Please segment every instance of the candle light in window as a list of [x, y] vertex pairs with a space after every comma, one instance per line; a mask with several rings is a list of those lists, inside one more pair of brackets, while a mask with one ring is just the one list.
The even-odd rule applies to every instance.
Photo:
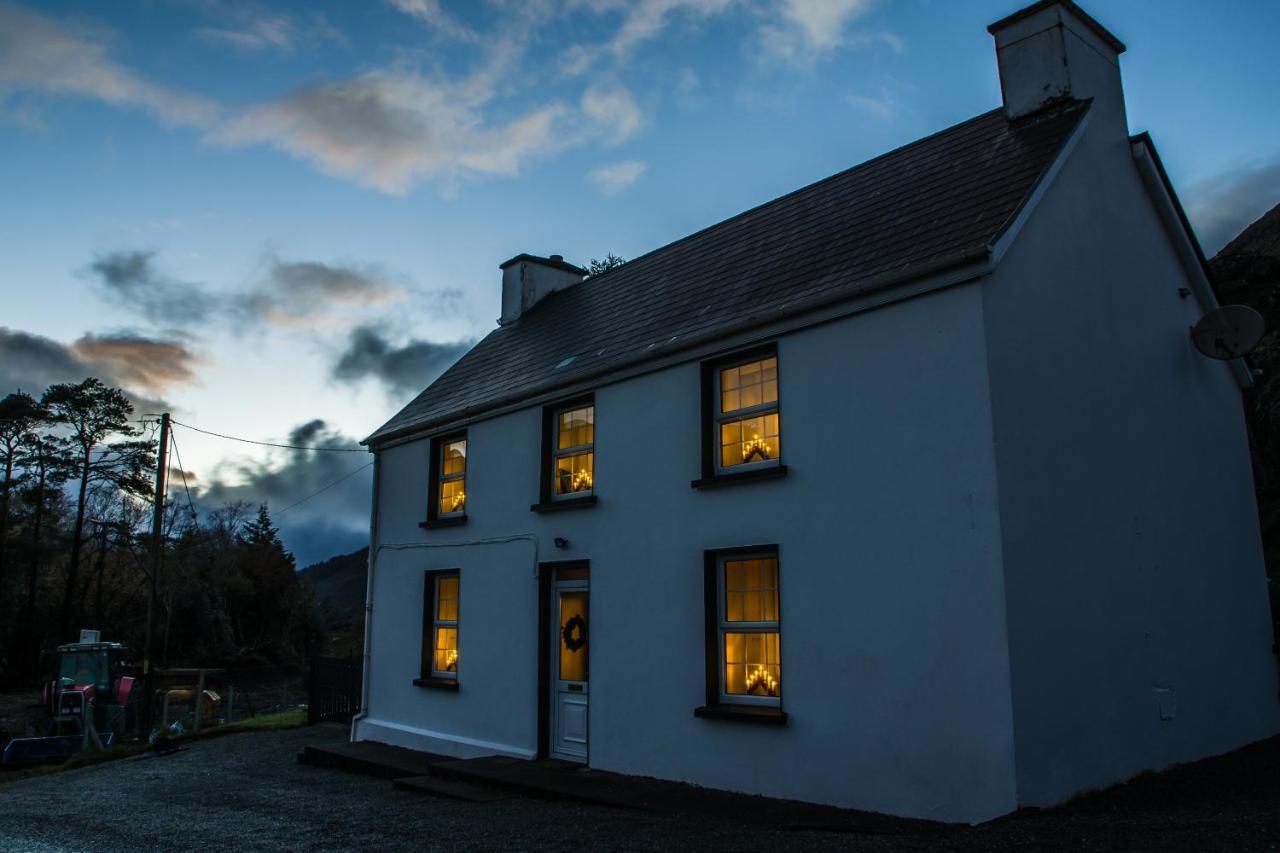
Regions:
[[590, 472], [586, 471], [578, 471], [573, 474], [571, 482], [571, 491], [578, 491], [590, 489], [592, 486], [592, 477]]
[[446, 657], [446, 671], [452, 672], [456, 672], [458, 657], [458, 652], [455, 650], [448, 650]]
[[776, 679], [762, 666], [756, 666], [749, 674], [746, 683], [746, 692], [751, 693], [757, 689], [762, 688], [767, 696], [776, 696], [778, 683]]
[[457, 512], [462, 510], [465, 505], [465, 501], [466, 497], [465, 492], [460, 491], [455, 494], [451, 505], [450, 512]]
[[744, 462], [749, 461], [753, 455], [758, 455], [763, 460], [767, 460], [771, 458], [772, 448], [770, 444], [758, 436], [755, 436], [743, 443], [742, 448], [742, 457]]

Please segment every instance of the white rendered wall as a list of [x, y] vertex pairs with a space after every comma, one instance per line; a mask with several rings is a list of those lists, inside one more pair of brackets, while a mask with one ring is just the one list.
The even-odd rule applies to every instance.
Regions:
[[1051, 805], [1078, 791], [1113, 783], [1143, 771], [1226, 751], [1275, 732], [1280, 722], [1263, 564], [1240, 392], [1227, 366], [1197, 354], [1187, 331], [1201, 314], [1195, 298], [1178, 296], [1187, 283], [1134, 165], [1121, 118], [1113, 112], [1095, 118], [991, 280], [984, 285], [1009, 620], [1019, 805]]
[[[698, 366], [683, 365], [596, 390], [596, 508], [537, 515], [540, 412], [534, 408], [470, 426], [467, 526], [423, 531], [427, 497], [426, 440], [383, 451], [378, 536], [381, 543], [440, 543], [528, 533], [538, 536], [538, 558], [591, 560], [590, 764], [594, 767], [748, 792], [945, 820], [983, 820], [1015, 807], [1013, 743], [996, 484], [979, 287], [969, 284], [784, 337], [779, 342], [785, 479], [702, 492], [689, 486], [700, 473]], [[537, 590], [534, 545], [521, 543], [380, 552], [374, 576], [369, 710], [356, 736], [466, 756], [494, 751], [531, 756], [537, 745]], [[694, 718], [692, 709], [704, 703], [703, 550], [763, 543], [780, 545], [784, 728]], [[461, 568], [459, 691], [452, 693], [413, 686], [419, 668], [423, 569]], [[570, 540], [564, 551], [551, 546], [556, 535]]]

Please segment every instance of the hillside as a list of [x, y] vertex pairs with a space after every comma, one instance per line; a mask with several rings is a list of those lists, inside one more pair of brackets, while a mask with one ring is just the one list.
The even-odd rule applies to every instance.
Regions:
[[360, 625], [365, 601], [368, 552], [367, 547], [349, 554], [336, 556], [324, 561], [310, 565], [300, 571], [300, 576], [311, 583], [316, 600], [319, 604], [326, 629], [353, 627]]
[[1255, 387], [1244, 396], [1249, 429], [1260, 517], [1269, 577], [1280, 579], [1280, 205], [1277, 205], [1228, 244], [1210, 262], [1221, 303], [1249, 304], [1265, 317], [1267, 331], [1262, 342], [1250, 357], [1253, 366], [1262, 371]]

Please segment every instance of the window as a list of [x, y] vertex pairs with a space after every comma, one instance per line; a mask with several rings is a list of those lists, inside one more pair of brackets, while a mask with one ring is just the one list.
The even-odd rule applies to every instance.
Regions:
[[532, 505], [531, 510], [541, 513], [589, 507], [596, 505], [595, 484], [595, 412], [594, 397], [589, 395], [543, 408], [542, 474], [541, 479], [540, 502]]
[[415, 683], [426, 686], [456, 687], [459, 658], [459, 604], [460, 576], [458, 570], [426, 571], [424, 587], [423, 643], [420, 678]]
[[777, 356], [771, 355], [716, 370], [716, 406], [717, 468], [722, 471], [743, 466], [777, 464], [781, 453], [778, 401]]
[[781, 707], [782, 688], [780, 578], [778, 551], [775, 544], [706, 552], [705, 560], [707, 693], [705, 706], [694, 710], [697, 716], [779, 724], [787, 721]]
[[555, 434], [553, 445], [553, 498], [575, 497], [590, 494], [593, 489], [594, 447], [594, 404], [589, 404], [558, 410], [554, 418]]
[[438, 516], [442, 517], [463, 513], [465, 509], [466, 495], [465, 490], [467, 439], [463, 437], [458, 439], [442, 443], [440, 463], [440, 474], [438, 488]]
[[779, 362], [776, 346], [770, 345], [746, 353], [702, 363], [703, 415], [703, 456], [702, 477], [692, 482], [694, 488], [708, 488], [735, 483], [783, 477], [787, 472], [781, 461], [782, 452], [780, 423]]
[[464, 432], [432, 439], [429, 472], [431, 494], [428, 501], [427, 521], [423, 523], [424, 527], [441, 526], [465, 523], [467, 495], [466, 484], [467, 454], [467, 437]]

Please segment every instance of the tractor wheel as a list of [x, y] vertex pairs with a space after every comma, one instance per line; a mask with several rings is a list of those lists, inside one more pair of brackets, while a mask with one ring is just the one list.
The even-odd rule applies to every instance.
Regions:
[[107, 729], [114, 733], [115, 737], [114, 741], [117, 745], [121, 743], [126, 731], [126, 712], [124, 707], [120, 705], [108, 705], [106, 708], [106, 719]]

